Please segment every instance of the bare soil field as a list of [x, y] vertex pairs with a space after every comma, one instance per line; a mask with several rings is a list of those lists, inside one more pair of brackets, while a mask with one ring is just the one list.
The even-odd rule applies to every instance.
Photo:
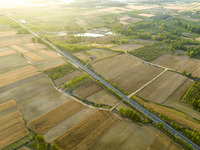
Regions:
[[15, 69], [23, 67], [29, 65], [26, 61], [26, 59], [22, 57], [18, 54], [11, 54], [13, 55], [9, 55], [1, 57], [0, 62], [1, 66], [0, 64], [0, 74], [11, 71], [15, 70]]
[[179, 74], [173, 72], [167, 71], [158, 78], [151, 83], [146, 87], [143, 89], [138, 93], [137, 94], [141, 97], [147, 100], [149, 100], [158, 103], [162, 103], [180, 86], [187, 78]]
[[96, 108], [85, 107], [84, 108], [74, 114], [56, 126], [54, 127], [44, 134], [45, 139], [47, 142], [51, 142], [55, 139], [60, 136], [68, 130], [85, 119], [98, 110], [94, 109]]
[[86, 150], [100, 139], [104, 133], [114, 126], [116, 123], [120, 121], [120, 119], [108, 111], [98, 111], [89, 116], [89, 117], [70, 129], [62, 135], [53, 141], [56, 145], [63, 149], [79, 149]]
[[179, 71], [181, 71], [185, 70], [189, 73], [192, 73], [193, 77], [194, 76], [200, 77], [200, 60], [196, 59], [191, 59], [187, 56], [175, 56], [164, 54], [166, 55], [163, 55], [158, 58], [151, 63], [153, 63], [164, 66], [169, 68], [176, 69]]
[[22, 35], [16, 34], [18, 35], [14, 35], [5, 37], [0, 37], [0, 47], [9, 46], [20, 44], [26, 43], [30, 43], [31, 41], [32, 35], [30, 34], [20, 34]]
[[39, 43], [27, 43], [22, 45], [25, 45], [23, 46], [30, 48], [30, 49], [38, 51], [38, 50], [42, 50], [48, 48], [44, 45]]
[[78, 53], [74, 53], [72, 54], [81, 60], [85, 61], [85, 62], [89, 60], [90, 60], [90, 56], [88, 55], [83, 52], [76, 52]]
[[3, 24], [5, 25], [0, 25], [0, 32], [8, 32], [12, 31], [13, 32], [14, 31], [13, 28], [12, 28], [8, 25]]
[[16, 31], [10, 31], [8, 32], [0, 32], [0, 37], [11, 36], [12, 35], [16, 35]]
[[115, 56], [98, 62], [92, 65], [96, 72], [105, 77], [105, 79], [109, 80], [113, 83], [116, 83], [119, 88], [129, 92], [131, 93], [135, 91], [144, 85], [155, 77], [160, 73], [162, 72], [162, 69], [147, 65], [144, 64], [139, 60], [138, 59], [126, 54], [122, 54], [122, 55]]
[[159, 131], [155, 128], [148, 126], [139, 125], [135, 123], [128, 121], [122, 120], [112, 128], [106, 133], [105, 133], [101, 139], [90, 148], [90, 150], [134, 150], [146, 150], [149, 146], [154, 140], [158, 132]]
[[0, 149], [2, 149], [11, 144], [24, 137], [28, 135], [29, 133], [26, 129], [20, 112], [18, 111], [15, 112], [10, 114], [2, 118], [0, 118]]
[[143, 47], [143, 45], [137, 44], [121, 44], [123, 45], [118, 45], [114, 47], [111, 47], [112, 50], [116, 50], [125, 51], [131, 51], [138, 48]]
[[152, 17], [156, 15], [143, 13], [138, 15], [146, 17]]
[[88, 100], [95, 103], [101, 104], [105, 104], [111, 106], [112, 106], [116, 105], [119, 101], [119, 99], [105, 90], [103, 90], [105, 89], [101, 90], [86, 98]]
[[147, 150], [160, 150], [161, 146], [162, 148], [162, 150], [182, 150], [182, 147], [171, 139], [166, 135], [160, 131], [159, 132], [156, 137], [152, 144], [149, 146]]
[[0, 52], [0, 57], [9, 55], [14, 54], [17, 52], [13, 50], [8, 50], [10, 51], [6, 51]]
[[198, 38], [195, 39], [199, 41], [200, 41], [200, 37]]
[[30, 122], [29, 122], [28, 126], [33, 130], [38, 133], [44, 133], [46, 132], [57, 125], [58, 124], [65, 120], [67, 118], [71, 116], [85, 107], [84, 105], [72, 99], [58, 106], [50, 111], [35, 119]]
[[83, 74], [79, 71], [75, 71], [62, 77], [55, 80], [54, 79], [54, 84], [55, 82], [56, 86], [58, 86], [63, 83], [67, 82], [73, 78], [75, 78]]
[[21, 80], [35, 75], [39, 73], [37, 69], [35, 67], [31, 66], [27, 66], [22, 68], [21, 68], [11, 71], [1, 74], [0, 75], [0, 87], [2, 87], [9, 84], [16, 82]]
[[86, 98], [103, 89], [101, 86], [96, 83], [92, 81], [90, 81], [85, 84], [77, 88], [72, 92], [73, 94], [74, 95], [78, 97]]
[[58, 58], [53, 58], [49, 59], [39, 62], [38, 62], [34, 64], [39, 70], [44, 71], [54, 68], [64, 65], [65, 65], [68, 63], [61, 58], [57, 57]]
[[141, 10], [150, 9], [157, 8], [160, 6], [158, 5], [129, 5], [126, 7], [132, 10]]

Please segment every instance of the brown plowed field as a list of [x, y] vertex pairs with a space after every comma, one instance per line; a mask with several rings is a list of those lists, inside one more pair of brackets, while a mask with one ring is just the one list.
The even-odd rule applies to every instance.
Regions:
[[162, 150], [182, 150], [182, 147], [175, 142], [166, 135], [160, 131], [159, 132], [156, 137], [152, 144], [151, 144], [147, 150], [160, 150], [162, 147]]
[[167, 71], [158, 78], [151, 83], [146, 87], [139, 92], [138, 95], [143, 98], [147, 100], [153, 101], [154, 102], [161, 103], [163, 102], [182, 84], [187, 78], [179, 74], [173, 72]]
[[28, 44], [23, 44], [24, 46], [29, 48], [33, 50], [39, 50], [47, 48], [45, 45], [38, 43], [26, 43]]
[[30, 122], [29, 122], [28, 126], [33, 130], [38, 133], [44, 133], [51, 129], [51, 128], [55, 126], [81, 109], [85, 107], [84, 105], [80, 103], [75, 101], [76, 100], [69, 100], [63, 104], [60, 105], [50, 111], [39, 117], [35, 119]]
[[35, 75], [39, 73], [37, 69], [35, 67], [31, 66], [27, 66], [25, 67], [24, 67], [8, 72], [1, 74], [0, 75], [0, 87], [2, 87], [9, 84], [16, 82], [21, 80]]
[[50, 51], [44, 50], [40, 50], [39, 52], [51, 58], [58, 57], [59, 57], [57, 53]]
[[28, 51], [16, 45], [10, 47], [18, 51], [19, 52], [23, 53], [24, 54], [28, 52]]
[[30, 59], [35, 62], [39, 62], [45, 60], [45, 59], [31, 52], [27, 52], [29, 53], [25, 53], [25, 58], [26, 56], [29, 60]]
[[176, 70], [183, 72], [181, 71], [185, 70], [189, 73], [193, 73], [191, 74], [198, 77], [200, 77], [200, 60], [196, 59], [191, 59], [187, 56], [174, 56], [166, 54], [164, 55], [163, 55], [158, 58], [151, 63], [153, 63], [170, 68], [174, 69], [178, 69]]
[[92, 146], [104, 133], [120, 120], [120, 119], [111, 114], [109, 111], [97, 111], [86, 119], [75, 126], [53, 141], [56, 145], [63, 149], [88, 149], [88, 147]]

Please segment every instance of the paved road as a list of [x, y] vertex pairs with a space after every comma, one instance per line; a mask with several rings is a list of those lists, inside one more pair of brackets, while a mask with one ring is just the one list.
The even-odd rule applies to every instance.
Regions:
[[[173, 133], [176, 137], [180, 137], [183, 141], [185, 141], [189, 144], [191, 144], [194, 149], [200, 150], [200, 147], [199, 147], [191, 141], [189, 140], [181, 134], [175, 130], [170, 126], [154, 115], [145, 109], [135, 102], [129, 98], [124, 94], [111, 85], [100, 77], [94, 73], [86, 67], [83, 65], [78, 61], [67, 54], [63, 52], [63, 51], [56, 47], [51, 43], [43, 38], [41, 38], [44, 42], [50, 45], [50, 46], [61, 54], [63, 55], [70, 61], [74, 64], [78, 66], [83, 70], [93, 77], [94, 78], [102, 83], [107, 87], [113, 90], [119, 95], [123, 97], [123, 99], [134, 107], [139, 111], [145, 115], [149, 118], [152, 119], [156, 124], [156, 122], [161, 123], [165, 126], [165, 129], [167, 129]], [[27, 27], [20, 22], [14, 19], [14, 18], [7, 14], [3, 12], [1, 12], [5, 15], [22, 26], [23, 27], [30, 31], [30, 33], [31, 33], [37, 37], [39, 37], [39, 36]], [[164, 68], [167, 69], [169, 68]]]

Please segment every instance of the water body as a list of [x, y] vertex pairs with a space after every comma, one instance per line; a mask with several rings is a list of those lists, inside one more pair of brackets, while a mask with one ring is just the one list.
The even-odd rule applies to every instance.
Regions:
[[75, 36], [89, 37], [103, 37], [104, 35], [103, 34], [89, 33], [84, 33], [80, 34], [76, 34]]

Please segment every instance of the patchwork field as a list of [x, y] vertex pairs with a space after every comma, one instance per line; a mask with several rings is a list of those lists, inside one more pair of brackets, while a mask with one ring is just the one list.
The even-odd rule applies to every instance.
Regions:
[[138, 15], [146, 17], [152, 17], [156, 15], [143, 13]]
[[158, 78], [151, 83], [146, 87], [143, 89], [138, 93], [137, 94], [141, 97], [147, 100], [149, 100], [158, 103], [162, 103], [180, 86], [186, 79], [187, 78], [179, 74], [173, 72], [167, 71]]
[[17, 53], [15, 52], [17, 51], [9, 50], [7, 51], [0, 52], [0, 57], [9, 55]]
[[158, 130], [152, 127], [144, 126], [140, 125], [130, 122], [123, 120], [122, 120], [107, 132], [104, 135], [101, 139], [90, 148], [90, 150], [116, 150], [116, 149], [120, 150], [129, 149], [133, 149], [146, 150], [149, 146], [154, 140], [158, 132]]
[[155, 77], [160, 73], [162, 72], [162, 69], [148, 65], [144, 64], [139, 60], [138, 59], [126, 54], [122, 54], [122, 55], [115, 56], [107, 59], [105, 59], [94, 64], [92, 66], [96, 72], [103, 76], [105, 79], [109, 80], [113, 83], [116, 83], [119, 88], [129, 92], [131, 93], [135, 91], [144, 85]]
[[0, 75], [0, 87], [2, 87], [9, 84], [16, 82], [21, 80], [35, 75], [39, 73], [37, 69], [35, 67], [31, 66], [27, 66], [25, 67], [24, 67], [11, 71], [1, 74]]
[[111, 47], [112, 50], [116, 50], [125, 51], [131, 51], [138, 48], [143, 47], [143, 45], [137, 44], [121, 44], [123, 45], [118, 45], [114, 47]]
[[11, 100], [4, 103], [0, 104], [0, 149], [2, 149], [11, 144], [21, 139], [29, 134], [29, 133], [25, 127], [23, 118], [22, 117], [21, 113], [17, 110], [16, 106], [16, 102], [13, 100]]
[[132, 17], [123, 17], [119, 19], [120, 21], [120, 23], [127, 25], [128, 24], [138, 22], [142, 20], [143, 19]]
[[200, 77], [200, 60], [196, 59], [190, 59], [189, 57], [185, 56], [175, 56], [164, 54], [166, 55], [163, 55], [158, 58], [151, 63], [153, 63], [164, 66], [169, 68], [176, 69], [181, 72], [184, 70], [185, 70], [189, 73], [192, 73], [193, 77], [194, 76]]
[[56, 145], [63, 149], [79, 149], [86, 150], [101, 138], [103, 134], [120, 121], [120, 119], [108, 111], [98, 111], [89, 116], [89, 117], [70, 129], [62, 135], [53, 141]]

